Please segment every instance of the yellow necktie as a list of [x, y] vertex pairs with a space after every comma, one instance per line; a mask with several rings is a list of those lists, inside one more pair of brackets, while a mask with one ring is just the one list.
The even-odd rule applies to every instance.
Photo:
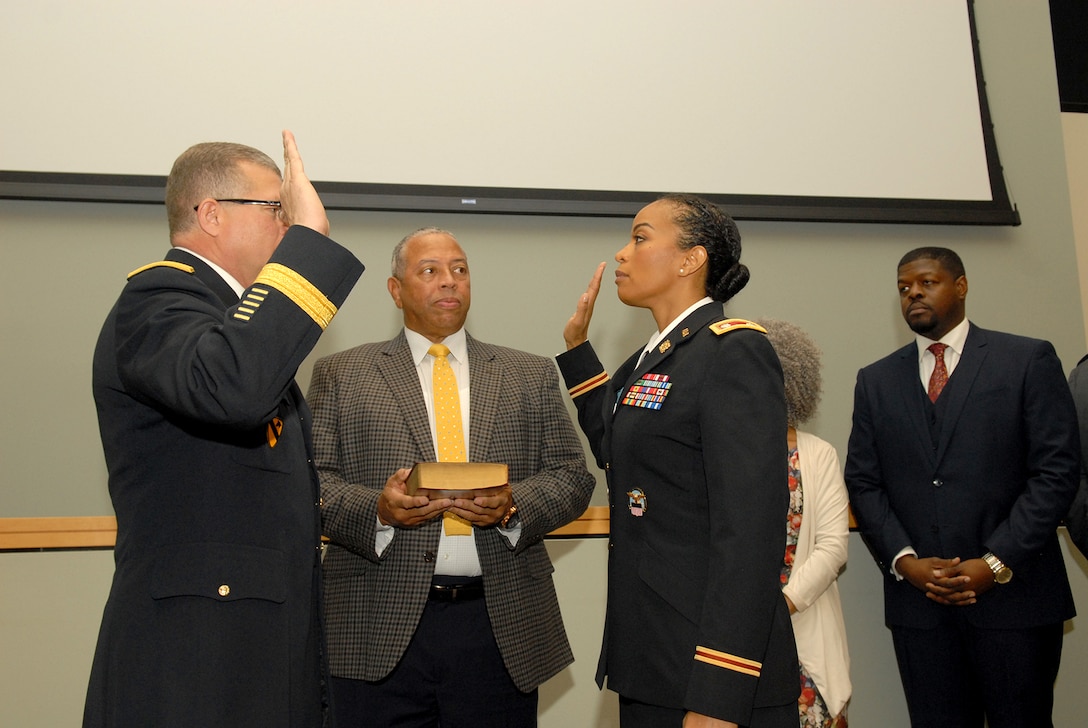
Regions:
[[[434, 358], [432, 377], [433, 397], [437, 442], [437, 457], [440, 462], [463, 462], [467, 461], [458, 387], [455, 376], [448, 360], [449, 348], [441, 344], [433, 344], [428, 351]], [[465, 520], [451, 513], [445, 513], [443, 522], [446, 536], [471, 535], [471, 525]]]

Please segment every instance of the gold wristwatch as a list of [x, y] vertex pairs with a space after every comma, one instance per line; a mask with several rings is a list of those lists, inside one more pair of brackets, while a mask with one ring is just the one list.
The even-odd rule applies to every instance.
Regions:
[[994, 579], [997, 584], [1006, 584], [1013, 578], [1013, 571], [1007, 566], [991, 552], [988, 552], [982, 556], [994, 575]]
[[514, 504], [512, 502], [509, 508], [505, 515], [501, 520], [500, 525], [501, 528], [506, 529], [512, 528], [516, 526], [519, 520], [518, 511], [518, 507]]

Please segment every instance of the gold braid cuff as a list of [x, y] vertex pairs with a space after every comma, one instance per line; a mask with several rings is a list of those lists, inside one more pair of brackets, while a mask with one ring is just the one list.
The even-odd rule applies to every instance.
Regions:
[[264, 266], [254, 283], [266, 285], [279, 290], [315, 321], [314, 322], [324, 331], [337, 312], [337, 307], [317, 288], [297, 272], [278, 263], [271, 263]]

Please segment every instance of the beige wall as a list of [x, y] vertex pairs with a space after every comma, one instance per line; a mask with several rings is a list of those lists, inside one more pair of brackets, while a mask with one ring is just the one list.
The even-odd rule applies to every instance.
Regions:
[[1066, 153], [1065, 157], [1071, 207], [1073, 229], [1077, 256], [1082, 309], [1085, 317], [1085, 336], [1088, 341], [1088, 298], [1085, 294], [1088, 289], [1088, 114], [1080, 113], [1062, 113], [1061, 117], [1063, 136]]
[[[785, 317], [808, 329], [824, 349], [825, 394], [814, 429], [845, 453], [856, 370], [909, 340], [894, 289], [895, 263], [904, 251], [919, 245], [949, 245], [963, 256], [972, 286], [967, 311], [976, 324], [1052, 340], [1069, 370], [1087, 346], [1064, 151], [1045, 3], [990, 0], [976, 5], [984, 68], [1001, 158], [1024, 224], [1011, 228], [741, 222], [752, 282], [728, 309], [733, 315]], [[0, 201], [0, 296], [0, 379], [6, 415], [0, 419], [0, 516], [107, 515], [110, 509], [89, 386], [90, 358], [97, 329], [129, 270], [159, 257], [167, 245], [161, 207]], [[482, 339], [552, 355], [562, 347], [560, 329], [597, 261], [608, 260], [625, 239], [628, 220], [337, 212], [331, 214], [335, 236], [366, 261], [369, 270], [321, 342], [315, 356], [394, 334], [398, 319], [384, 289], [389, 249], [406, 231], [427, 223], [448, 227], [459, 235], [470, 255], [475, 286], [469, 329]], [[0, 717], [5, 724], [49, 727], [77, 724], [94, 640], [112, 569], [109, 552], [0, 553]], [[603, 540], [552, 541], [561, 601], [578, 662], [542, 690], [542, 727], [614, 725], [614, 695], [599, 695], [592, 683], [602, 610]], [[879, 573], [857, 536], [851, 536], [851, 562], [841, 580], [854, 664], [854, 726], [906, 726], [901, 691], [882, 614]], [[654, 328], [647, 313], [625, 309], [606, 286], [591, 336], [613, 369]], [[1088, 638], [1074, 619], [1067, 626], [1066, 652], [1058, 687], [1058, 725], [1079, 725], [1083, 716], [1077, 678], [1088, 668]], [[1088, 605], [1088, 567], [1078, 556], [1067, 559], [1079, 604]], [[298, 374], [304, 387], [308, 381], [312, 357]], [[1088, 158], [1081, 146], [1067, 168]]]

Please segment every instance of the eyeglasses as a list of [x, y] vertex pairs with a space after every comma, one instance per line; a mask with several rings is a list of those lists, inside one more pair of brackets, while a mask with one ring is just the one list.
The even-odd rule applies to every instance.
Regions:
[[[236, 198], [225, 198], [223, 199], [216, 199], [215, 201], [220, 202], [231, 203], [243, 205], [256, 205], [274, 208], [277, 209], [281, 209], [281, 201], [259, 200]], [[199, 209], [199, 204], [192, 209], [197, 210]]]

